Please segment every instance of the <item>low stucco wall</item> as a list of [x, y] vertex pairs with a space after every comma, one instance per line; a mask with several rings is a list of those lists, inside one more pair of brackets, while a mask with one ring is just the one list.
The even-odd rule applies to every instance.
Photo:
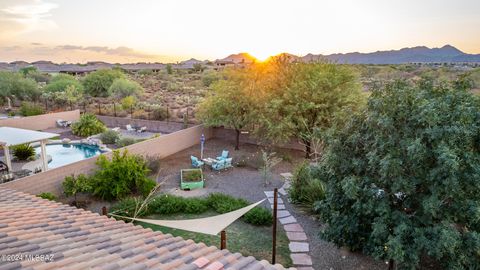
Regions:
[[[217, 127], [213, 128], [213, 137], [216, 138], [228, 141], [234, 142], [236, 138], [236, 134], [235, 130], [231, 129], [227, 129], [222, 127]], [[297, 150], [304, 151], [305, 147], [297, 141], [292, 139], [289, 143], [279, 144], [274, 145], [281, 148]], [[261, 143], [254, 137], [248, 134], [241, 134], [240, 137], [240, 142], [243, 143], [253, 144], [257, 145], [261, 145]]]
[[175, 132], [183, 129], [183, 123], [176, 122], [156, 121], [152, 120], [136, 119], [125, 118], [108, 116], [97, 115], [97, 118], [110, 127], [120, 127], [125, 130], [125, 126], [129, 124], [132, 125], [139, 126], [143, 127], [143, 126], [147, 127], [147, 130], [152, 132], [169, 133]]
[[56, 120], [61, 119], [69, 121], [78, 121], [80, 117], [80, 110], [72, 110], [74, 111], [69, 111], [53, 113], [46, 114], [34, 116], [16, 118], [0, 119], [0, 127], [9, 127], [26, 129], [33, 130], [44, 130], [50, 128], [56, 127]]
[[[91, 158], [70, 164], [44, 172], [2, 184], [0, 186], [36, 195], [45, 192], [50, 192], [58, 196], [62, 194], [62, 183], [65, 177], [73, 174], [77, 175], [82, 173], [87, 174], [91, 173], [96, 167], [95, 163], [98, 157]], [[146, 156], [148, 155], [163, 158], [188, 148], [199, 143], [201, 134], [204, 134], [206, 139], [211, 139], [213, 134], [212, 129], [203, 127], [203, 125], [196, 126], [148, 140], [122, 148], [127, 150], [131, 153]], [[111, 153], [107, 153], [104, 155], [111, 155]]]

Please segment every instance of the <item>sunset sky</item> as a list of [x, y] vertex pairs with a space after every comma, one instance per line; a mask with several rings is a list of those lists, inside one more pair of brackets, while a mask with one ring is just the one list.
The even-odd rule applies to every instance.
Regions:
[[227, 0], [171, 0], [155, 1], [137, 0], [133, 1], [103, 0], [62, 1], [58, 0], [0, 0], [0, 62], [20, 60], [32, 61], [39, 60], [51, 60], [57, 62], [85, 62], [95, 60], [113, 62], [174, 62], [191, 58], [215, 60], [233, 53], [247, 52], [260, 59], [283, 52], [304, 55], [308, 53], [368, 52], [424, 45], [430, 47], [439, 47], [450, 44], [468, 53], [480, 53], [480, 0], [333, 0], [329, 1], [297, 0], [245, 0], [239, 1]]

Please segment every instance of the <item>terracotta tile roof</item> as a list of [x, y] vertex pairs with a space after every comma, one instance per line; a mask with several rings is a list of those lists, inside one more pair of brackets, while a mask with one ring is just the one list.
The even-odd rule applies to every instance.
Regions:
[[[265, 261], [258, 261], [252, 257], [245, 257], [238, 253], [233, 253], [200, 243], [195, 242], [137, 226], [63, 204], [46, 200], [24, 193], [8, 189], [0, 188], [0, 270], [9, 269], [113, 269], [176, 269], [183, 270], [206, 269], [212, 270], [229, 269], [267, 269], [272, 270], [285, 269], [280, 265], [272, 265]], [[21, 260], [7, 261], [13, 259], [7, 255], [14, 255], [23, 256]], [[28, 257], [46, 255], [45, 257]]]

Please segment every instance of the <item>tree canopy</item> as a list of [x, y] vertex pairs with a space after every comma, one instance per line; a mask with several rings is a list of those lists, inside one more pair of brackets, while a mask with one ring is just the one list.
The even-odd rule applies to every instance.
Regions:
[[373, 92], [364, 111], [353, 116], [343, 127], [335, 129], [328, 135], [326, 151], [316, 171], [321, 179], [326, 183], [326, 198], [318, 202], [316, 207], [323, 221], [329, 224], [321, 235], [340, 246], [344, 246], [370, 254], [376, 258], [395, 262], [400, 269], [416, 269], [426, 257], [447, 269], [473, 269], [480, 265], [480, 169], [480, 112], [478, 99], [465, 89], [445, 85], [435, 86], [431, 83], [423, 82], [417, 85], [396, 82]]
[[200, 105], [197, 115], [207, 126], [222, 126], [236, 130], [236, 140], [235, 149], [238, 150], [239, 146], [239, 137], [242, 129], [252, 126], [256, 118], [255, 114], [258, 103], [255, 97], [258, 93], [257, 82], [254, 77], [256, 72], [251, 69], [246, 69], [242, 70], [227, 70], [224, 75], [222, 80], [217, 81], [211, 85], [212, 91]]
[[107, 97], [111, 94], [109, 90], [111, 86], [115, 79], [123, 78], [125, 76], [121, 70], [117, 69], [102, 69], [93, 72], [87, 75], [83, 80], [83, 84], [85, 88], [85, 92], [89, 95], [95, 97]]
[[356, 110], [364, 104], [364, 99], [357, 76], [350, 67], [331, 63], [293, 63], [279, 59], [278, 63], [273, 63], [274, 67], [269, 79], [264, 99], [265, 107], [262, 114], [262, 123], [258, 133], [269, 138], [274, 141], [284, 142], [292, 138], [299, 138], [305, 146], [306, 157], [310, 159], [313, 135], [317, 132], [325, 130], [332, 126], [332, 123], [348, 113]]
[[4, 71], [0, 71], [0, 97], [4, 97], [13, 96], [21, 100], [33, 100], [38, 98], [40, 94], [40, 91], [36, 82], [32, 79], [28, 78], [24, 78], [20, 73]]

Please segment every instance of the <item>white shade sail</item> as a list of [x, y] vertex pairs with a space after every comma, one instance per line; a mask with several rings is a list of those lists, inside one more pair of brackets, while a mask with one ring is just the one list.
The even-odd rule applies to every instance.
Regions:
[[265, 199], [240, 209], [223, 214], [218, 215], [210, 217], [194, 219], [182, 220], [161, 220], [149, 219], [133, 218], [115, 215], [116, 214], [109, 214], [113, 216], [133, 220], [166, 227], [201, 233], [212, 235], [216, 235], [226, 228], [232, 223], [252, 209], [263, 202]]

